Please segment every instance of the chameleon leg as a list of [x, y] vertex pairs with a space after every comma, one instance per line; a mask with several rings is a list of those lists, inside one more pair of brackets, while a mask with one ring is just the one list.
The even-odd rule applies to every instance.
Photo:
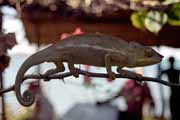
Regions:
[[72, 73], [74, 77], [79, 77], [79, 73], [77, 69], [74, 67], [74, 63], [70, 62], [68, 62], [68, 67], [71, 73]]
[[119, 74], [120, 73], [122, 72], [122, 67], [118, 66], [116, 70]]
[[66, 55], [63, 56], [63, 58], [67, 61], [68, 65], [68, 67], [70, 71], [74, 77], [79, 77], [79, 73], [77, 68], [74, 67], [73, 59], [71, 55], [66, 54]]
[[[62, 62], [54, 62], [56, 66], [56, 68], [55, 69], [51, 69], [45, 72], [46, 73], [42, 76], [46, 76], [44, 77], [48, 78], [49, 75], [55, 74], [59, 72], [63, 72], [65, 69], [65, 68]], [[44, 81], [49, 81], [49, 79], [44, 79], [46, 80]]]
[[110, 78], [113, 80], [116, 78], [115, 74], [112, 70], [111, 66], [112, 56], [111, 54], [107, 54], [105, 57], [105, 64], [107, 72]]

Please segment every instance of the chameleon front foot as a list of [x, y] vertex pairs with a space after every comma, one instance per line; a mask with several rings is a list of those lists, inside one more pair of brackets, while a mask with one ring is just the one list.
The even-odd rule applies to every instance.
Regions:
[[108, 72], [109, 77], [111, 80], [115, 80], [116, 78], [116, 76], [114, 72]]
[[75, 68], [71, 71], [70, 71], [74, 77], [78, 78], [79, 76], [79, 70]]
[[50, 80], [49, 77], [50, 75], [54, 74], [54, 70], [49, 70], [45, 72], [42, 76], [44, 77], [44, 81], [49, 81]]

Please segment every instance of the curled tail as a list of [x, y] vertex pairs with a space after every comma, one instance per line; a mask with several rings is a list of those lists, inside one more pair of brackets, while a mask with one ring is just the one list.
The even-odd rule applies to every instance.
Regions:
[[34, 54], [31, 56], [26, 60], [25, 61], [20, 68], [16, 76], [15, 87], [15, 92], [17, 99], [21, 105], [26, 106], [30, 106], [34, 103], [35, 99], [35, 95], [34, 94], [33, 95], [31, 91], [27, 90], [22, 94], [24, 95], [21, 95], [21, 83], [23, 82], [24, 78], [24, 76], [27, 70], [31, 67], [38, 64], [45, 62], [45, 59], [43, 58], [47, 57], [47, 52], [40, 51], [42, 52], [38, 52]]

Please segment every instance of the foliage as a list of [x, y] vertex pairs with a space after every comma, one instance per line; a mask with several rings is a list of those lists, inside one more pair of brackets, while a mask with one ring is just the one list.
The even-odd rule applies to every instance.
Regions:
[[167, 15], [165, 13], [161, 13], [157, 11], [149, 11], [145, 19], [145, 25], [146, 27], [150, 32], [157, 33], [161, 30], [162, 26], [167, 22]]
[[93, 14], [98, 16], [102, 16], [104, 14], [108, 13], [112, 13], [120, 9], [133, 10], [134, 12], [131, 16], [132, 23], [136, 28], [144, 30], [146, 29], [149, 31], [157, 34], [163, 27], [166, 23], [172, 26], [180, 26], [180, 0], [31, 0], [31, 2], [28, 2], [28, 0], [15, 0], [18, 1], [25, 1], [29, 4], [34, 3], [32, 2], [38, 3], [43, 6], [47, 6], [51, 9], [52, 8], [58, 8], [58, 5], [63, 2], [64, 3], [68, 6], [74, 9], [82, 10], [88, 14]]
[[137, 28], [141, 29], [145, 29], [145, 28], [151, 32], [156, 33], [158, 33], [166, 22], [167, 22], [168, 18], [167, 14], [166, 13], [162, 13], [158, 11], [140, 12], [142, 11], [138, 12], [136, 12], [131, 15], [131, 18], [135, 18], [130, 20], [132, 20], [132, 24]]
[[145, 26], [144, 24], [146, 16], [147, 16], [147, 12], [146, 11], [142, 11], [140, 12], [136, 12], [132, 13], [131, 18], [132, 23], [136, 28], [144, 30]]
[[130, 1], [124, 0], [66, 0], [67, 4], [73, 8], [76, 9], [76, 8], [81, 9], [88, 13], [92, 13], [98, 15], [96, 16], [100, 16], [108, 12], [112, 12], [116, 11], [120, 9], [129, 9], [134, 11], [131, 17], [132, 24], [137, 28], [143, 30], [147, 29], [147, 30], [156, 34], [162, 29], [165, 24], [169, 23], [169, 25], [176, 26], [180, 26], [180, 5], [179, 0], [165, 0], [161, 1], [157, 0], [128, 0]]
[[172, 9], [168, 14], [169, 15], [168, 18], [169, 16], [168, 22], [170, 25], [175, 26], [180, 26], [180, 2], [179, 4], [175, 4]]
[[[135, 12], [131, 15], [131, 18], [135, 18], [130, 20], [132, 20], [132, 23], [136, 28], [141, 29], [145, 29], [145, 28], [151, 32], [156, 33], [157, 33], [162, 29], [164, 25], [168, 23], [169, 25], [174, 26], [180, 26], [180, 3], [176, 3], [178, 4], [174, 4], [171, 10], [166, 12], [162, 11], [148, 11], [147, 14], [142, 14], [142, 12], [141, 11]], [[141, 19], [139, 18], [143, 18], [143, 20]], [[137, 24], [138, 23], [140, 24]]]

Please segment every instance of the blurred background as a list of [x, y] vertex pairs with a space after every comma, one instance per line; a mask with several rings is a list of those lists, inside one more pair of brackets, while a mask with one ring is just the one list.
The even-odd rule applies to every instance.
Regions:
[[[146, 76], [163, 79], [167, 82], [169, 73], [166, 71], [171, 65], [169, 61], [170, 56], [175, 58], [174, 67], [178, 71], [170, 73], [179, 80], [180, 58], [180, 42], [178, 42], [180, 30], [177, 23], [176, 25], [171, 25], [175, 20], [167, 25], [167, 18], [171, 19], [170, 12], [163, 11], [154, 9], [157, 12], [154, 16], [155, 22], [149, 21], [147, 16], [151, 17], [151, 13], [138, 13], [133, 12], [135, 7], [129, 7], [129, 4], [125, 4], [124, 0], [122, 5], [114, 0], [100, 0], [96, 1], [90, 0], [85, 0], [84, 4], [80, 3], [81, 0], [63, 0], [59, 3], [55, 0], [32, 1], [32, 0], [22, 1], [22, 9], [20, 13], [18, 3], [14, 1], [9, 2], [1, 0], [2, 26], [2, 34], [15, 33], [17, 44], [14, 45], [12, 49], [8, 49], [7, 54], [10, 58], [9, 66], [3, 71], [3, 79], [4, 89], [14, 85], [15, 81], [16, 73], [25, 59], [29, 56], [38, 51], [57, 41], [67, 37], [73, 35], [91, 32], [98, 32], [113, 35], [129, 41], [136, 41], [151, 47], [164, 56], [163, 61], [159, 64], [142, 68], [126, 69], [137, 72]], [[28, 108], [21, 106], [16, 99], [14, 92], [11, 92], [4, 94], [4, 108], [6, 109], [1, 111], [1, 119], [4, 120], [47, 120], [87, 120], [91, 119], [98, 120], [116, 120], [120, 119], [119, 114], [123, 116], [123, 112], [129, 110], [129, 105], [127, 101], [132, 101], [126, 93], [128, 94], [129, 87], [125, 84], [129, 85], [133, 84], [131, 89], [133, 98], [143, 104], [146, 98], [142, 91], [144, 90], [137, 84], [138, 88], [134, 90], [135, 86], [135, 83], [128, 83], [130, 79], [121, 79], [119, 78], [111, 82], [107, 79], [97, 78], [91, 78], [80, 76], [79, 78], [69, 77], [64, 79], [64, 83], [62, 80], [52, 80], [48, 82], [39, 81], [41, 83], [27, 82], [23, 82], [23, 89], [31, 89], [39, 94], [39, 98], [33, 106]], [[147, 82], [147, 85], [153, 106], [153, 109], [149, 110], [148, 104], [136, 109], [142, 109], [143, 120], [178, 120], [178, 118], [173, 118], [171, 111], [170, 98], [172, 98], [172, 89], [157, 83]], [[47, 70], [54, 67], [54, 64], [44, 63], [29, 70], [28, 74], [44, 73]], [[93, 72], [104, 73], [107, 71], [103, 68], [98, 68], [90, 66], [81, 65], [81, 69]], [[139, 1], [136, 7], [138, 12], [145, 8], [154, 10], [150, 3], [144, 4], [142, 1], [144, 8], [139, 6]], [[134, 20], [137, 16], [142, 14], [141, 19], [145, 14], [147, 18], [143, 18], [144, 22], [132, 21], [134, 15]], [[155, 16], [157, 16], [163, 12], [162, 16], [157, 18], [162, 24], [157, 24]], [[146, 24], [141, 26], [141, 28], [137, 28], [137, 24], [142, 24]], [[165, 1], [160, 1], [164, 6], [166, 6]], [[113, 97], [120, 93], [121, 93], [120, 97]], [[120, 6], [112, 6], [117, 3]], [[180, 15], [179, 15], [176, 22], [180, 19]], [[173, 4], [170, 0], [168, 4]], [[180, 5], [175, 0], [175, 4]], [[175, 102], [180, 98], [175, 98]], [[178, 9], [180, 13], [180, 7], [177, 7]], [[137, 92], [140, 88], [141, 92]], [[65, 71], [68, 71], [67, 66]], [[173, 91], [178, 91], [178, 89]], [[0, 44], [2, 45], [3, 41]]]

